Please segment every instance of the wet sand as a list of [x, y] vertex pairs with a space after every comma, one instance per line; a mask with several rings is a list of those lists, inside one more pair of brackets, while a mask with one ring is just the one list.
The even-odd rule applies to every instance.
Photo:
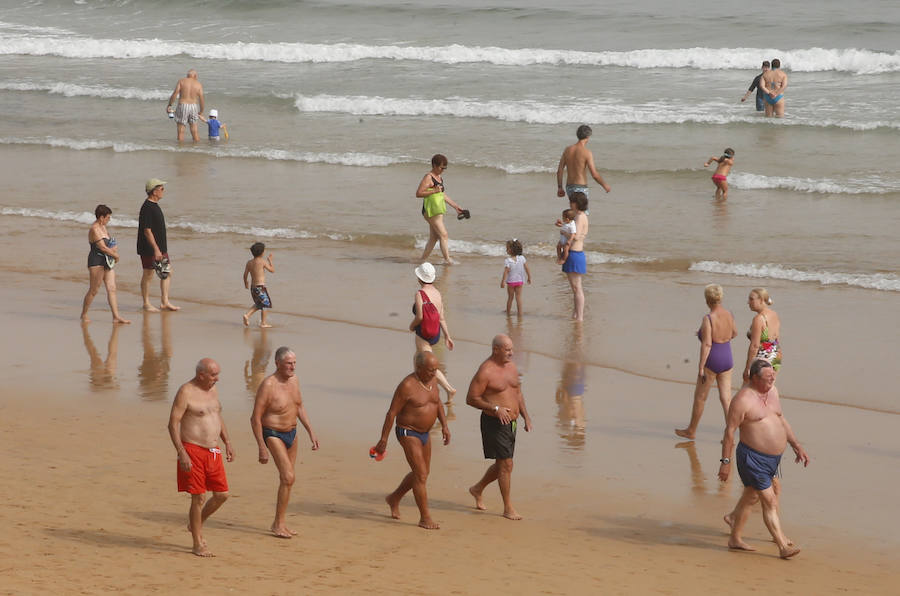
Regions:
[[[211, 589], [280, 594], [286, 591], [472, 593], [513, 589], [525, 593], [682, 593], [686, 590], [749, 593], [764, 584], [786, 593], [892, 593], [896, 586], [900, 528], [891, 512], [899, 480], [890, 473], [900, 456], [896, 415], [794, 400], [785, 401], [785, 411], [814, 461], [806, 471], [786, 460], [782, 517], [787, 534], [804, 549], [794, 561], [779, 561], [757, 511], [748, 524], [747, 538], [759, 553], [729, 553], [721, 516], [736, 500], [740, 483], [715, 480], [722, 418], [713, 393], [695, 443], [681, 444], [671, 430], [687, 421], [691, 387], [579, 360], [588, 339], [568, 330], [558, 346], [543, 344], [500, 315], [478, 330], [461, 314], [453, 353], [439, 352], [462, 395], [478, 363], [487, 355], [491, 334], [506, 330], [525, 348], [517, 355], [535, 431], [519, 435], [512, 493], [523, 522], [502, 519], [498, 490], [492, 485], [485, 494], [490, 512], [476, 512], [466, 490], [484, 470], [475, 411], [460, 402], [451, 411], [452, 444], [435, 447], [429, 490], [433, 516], [443, 527], [435, 533], [419, 529], [411, 495], [401, 503], [402, 520], [391, 520], [383, 500], [407, 470], [393, 438], [385, 461], [375, 464], [366, 454], [376, 440], [393, 387], [411, 368], [412, 345], [405, 308], [365, 318], [350, 302], [324, 307], [315, 298], [328, 292], [327, 278], [310, 274], [292, 299], [287, 275], [271, 279], [274, 299], [297, 300], [291, 314], [273, 313], [275, 328], [265, 331], [240, 326], [241, 296], [226, 308], [187, 298], [176, 288], [188, 278], [183, 270], [173, 284], [173, 300], [185, 308], [181, 313], [144, 316], [136, 311], [135, 282], [123, 275], [121, 305], [132, 326], [111, 326], [101, 292], [86, 331], [76, 320], [86, 282], [6, 271], [0, 316], [9, 341], [5, 343], [0, 421], [6, 500], [0, 511], [3, 593], [31, 593], [51, 588], [61, 593], [140, 592]], [[193, 558], [185, 526], [188, 499], [175, 491], [175, 457], [165, 427], [172, 396], [202, 356], [215, 357], [223, 367], [219, 389], [238, 459], [227, 467], [232, 497], [209, 522], [205, 533], [216, 559]], [[258, 465], [248, 421], [255, 384], [272, 370], [271, 353], [284, 343], [296, 349], [301, 387], [323, 449], [312, 454], [305, 437], [288, 520], [300, 534], [290, 542], [269, 536], [277, 480], [274, 467]], [[304, 267], [319, 262], [349, 275], [355, 266], [312, 251]], [[376, 295], [373, 308], [385, 306]]]

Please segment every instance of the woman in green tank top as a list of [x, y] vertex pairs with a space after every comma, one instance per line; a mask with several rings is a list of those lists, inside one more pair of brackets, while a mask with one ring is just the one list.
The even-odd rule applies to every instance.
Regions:
[[447, 168], [448, 160], [444, 155], [437, 154], [432, 157], [432, 168], [422, 179], [416, 192], [416, 197], [423, 199], [422, 214], [429, 226], [429, 237], [420, 260], [425, 261], [433, 250], [435, 244], [439, 242], [443, 257], [446, 264], [453, 264], [449, 254], [449, 237], [443, 221], [443, 215], [446, 211], [447, 203], [459, 213], [463, 211], [462, 207], [453, 201], [445, 192], [443, 173]]

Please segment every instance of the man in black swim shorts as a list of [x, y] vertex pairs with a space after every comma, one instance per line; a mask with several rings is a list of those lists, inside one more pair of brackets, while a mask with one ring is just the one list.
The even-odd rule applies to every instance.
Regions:
[[493, 481], [497, 479], [504, 505], [503, 517], [516, 521], [522, 518], [511, 505], [510, 491], [517, 422], [520, 413], [524, 419], [526, 432], [532, 430], [531, 420], [526, 408], [516, 365], [512, 362], [513, 344], [507, 335], [498, 335], [492, 340], [492, 355], [481, 364], [470, 384], [466, 404], [481, 410], [481, 427], [484, 458], [495, 460], [482, 477], [469, 491], [475, 499], [475, 507], [480, 510], [486, 509], [483, 499], [483, 490]]

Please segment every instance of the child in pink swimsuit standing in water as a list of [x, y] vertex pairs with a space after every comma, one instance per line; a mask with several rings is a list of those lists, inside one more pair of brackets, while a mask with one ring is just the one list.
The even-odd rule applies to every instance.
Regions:
[[716, 187], [715, 199], [727, 200], [728, 196], [728, 191], [727, 176], [734, 163], [734, 157], [735, 151], [731, 148], [726, 148], [720, 158], [710, 157], [704, 165], [704, 167], [708, 167], [713, 161], [718, 163], [716, 170], [712, 177], [712, 180]]

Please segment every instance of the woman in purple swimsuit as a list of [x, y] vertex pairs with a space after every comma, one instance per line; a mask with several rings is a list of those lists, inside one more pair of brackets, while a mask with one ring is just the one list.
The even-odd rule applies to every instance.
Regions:
[[697, 335], [701, 342], [698, 376], [694, 393], [690, 424], [684, 429], [675, 429], [675, 434], [681, 437], [694, 440], [697, 427], [704, 410], [706, 400], [714, 379], [718, 385], [719, 396], [726, 418], [731, 399], [731, 375], [733, 367], [733, 360], [730, 342], [738, 333], [733, 315], [722, 306], [723, 290], [720, 285], [711, 284], [705, 287], [704, 293], [709, 312], [703, 319]]

